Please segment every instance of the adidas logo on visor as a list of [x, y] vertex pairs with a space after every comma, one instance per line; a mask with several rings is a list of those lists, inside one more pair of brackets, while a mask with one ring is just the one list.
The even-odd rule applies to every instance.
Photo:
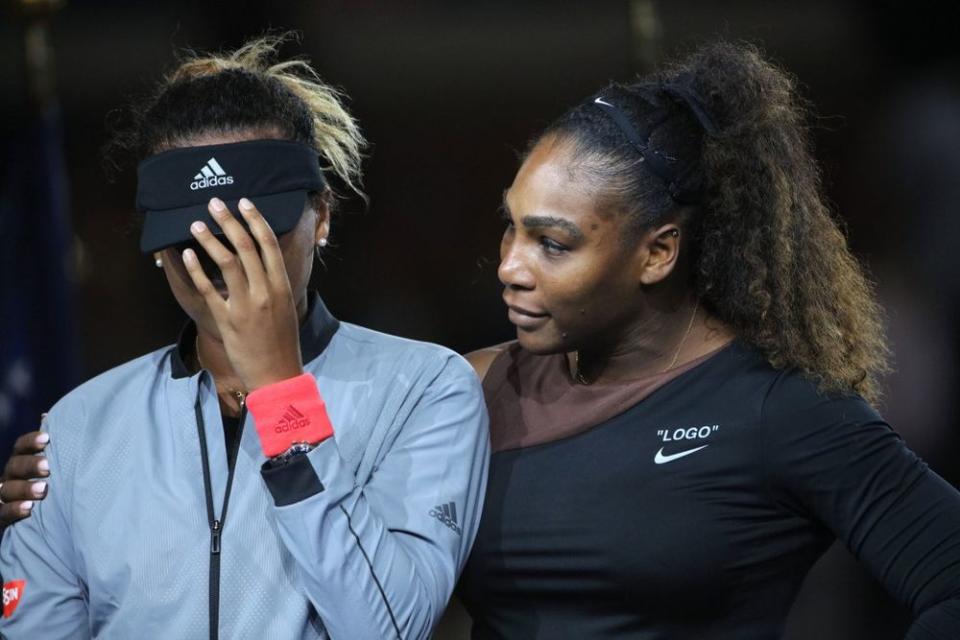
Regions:
[[234, 180], [232, 176], [227, 175], [224, 170], [215, 158], [211, 158], [194, 177], [190, 185], [191, 190], [197, 190], [215, 186], [219, 186], [233, 184]]

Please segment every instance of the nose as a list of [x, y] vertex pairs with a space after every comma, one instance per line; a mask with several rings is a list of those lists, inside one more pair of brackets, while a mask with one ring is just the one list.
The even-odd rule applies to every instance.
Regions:
[[535, 280], [526, 260], [522, 249], [515, 240], [515, 234], [509, 229], [503, 236], [500, 253], [501, 259], [498, 269], [498, 277], [505, 286], [512, 289], [533, 289], [535, 285]]

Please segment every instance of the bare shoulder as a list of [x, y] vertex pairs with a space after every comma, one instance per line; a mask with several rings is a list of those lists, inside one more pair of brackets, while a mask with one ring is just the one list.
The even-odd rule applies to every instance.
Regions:
[[514, 341], [510, 341], [500, 344], [476, 350], [464, 355], [465, 359], [473, 366], [479, 378], [483, 380], [493, 361], [503, 352], [507, 350]]

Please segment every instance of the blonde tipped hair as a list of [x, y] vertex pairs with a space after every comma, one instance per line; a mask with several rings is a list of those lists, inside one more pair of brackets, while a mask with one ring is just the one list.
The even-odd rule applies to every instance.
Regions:
[[[241, 72], [255, 76], [269, 84], [277, 83], [302, 102], [312, 117], [312, 133], [310, 143], [321, 155], [327, 164], [323, 169], [333, 172], [348, 187], [362, 197], [362, 166], [363, 152], [366, 142], [357, 123], [344, 106], [344, 95], [337, 89], [324, 82], [305, 59], [299, 58], [278, 61], [278, 48], [296, 34], [287, 33], [279, 35], [267, 35], [251, 40], [235, 51], [214, 54], [189, 52], [176, 69], [167, 75], [159, 88], [159, 97], [174, 87], [217, 76], [229, 72]], [[261, 127], [253, 126], [252, 130], [270, 129], [274, 123], [264, 121]], [[281, 128], [285, 128], [283, 123], [275, 123]]]

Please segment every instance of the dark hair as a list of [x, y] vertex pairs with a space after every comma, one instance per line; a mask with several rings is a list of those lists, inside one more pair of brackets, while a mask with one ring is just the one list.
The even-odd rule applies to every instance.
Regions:
[[365, 141], [356, 122], [343, 106], [341, 93], [321, 80], [306, 61], [297, 59], [276, 62], [277, 50], [292, 34], [256, 38], [235, 51], [221, 54], [191, 54], [163, 79], [149, 97], [130, 108], [106, 150], [107, 160], [116, 164], [117, 155], [131, 155], [137, 160], [184, 144], [192, 138], [213, 133], [234, 133], [300, 141], [315, 148], [327, 164], [326, 171], [335, 175], [340, 182], [363, 197], [361, 163]]
[[[805, 121], [806, 109], [796, 92], [794, 79], [765, 59], [752, 45], [719, 42], [704, 47], [659, 74], [628, 85], [614, 83], [597, 94], [617, 108], [636, 129], [650, 131], [648, 146], [670, 160], [670, 182], [649, 169], [616, 121], [591, 98], [571, 109], [547, 128], [538, 140], [549, 138], [570, 147], [571, 169], [605, 206], [628, 215], [638, 231], [674, 219], [681, 224], [694, 267], [692, 288], [705, 308], [732, 328], [739, 337], [758, 348], [776, 368], [796, 367], [817, 380], [825, 391], [857, 392], [873, 402], [879, 398], [878, 376], [887, 369], [888, 354], [880, 313], [869, 282], [824, 201], [819, 171], [812, 155]], [[670, 192], [701, 193], [696, 205], [681, 204]]]

